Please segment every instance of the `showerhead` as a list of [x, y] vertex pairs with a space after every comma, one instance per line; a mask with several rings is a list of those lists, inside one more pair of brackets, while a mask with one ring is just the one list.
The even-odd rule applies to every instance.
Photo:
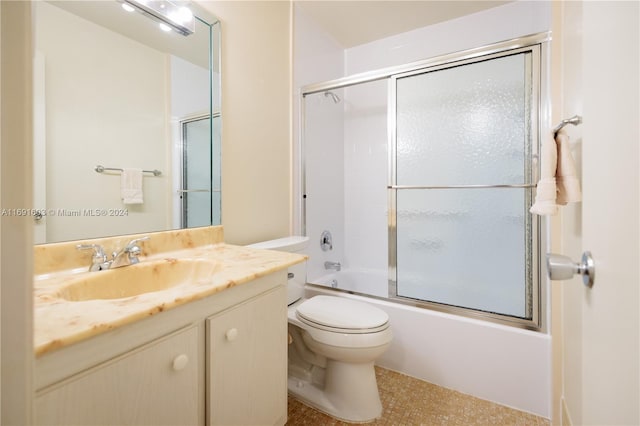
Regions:
[[324, 93], [325, 97], [331, 97], [336, 104], [340, 102], [340, 97], [338, 96], [334, 93], [330, 91], [325, 91]]

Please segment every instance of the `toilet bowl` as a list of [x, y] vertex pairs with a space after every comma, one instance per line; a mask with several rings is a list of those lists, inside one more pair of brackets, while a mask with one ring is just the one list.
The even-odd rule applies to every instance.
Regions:
[[[381, 416], [382, 410], [374, 369], [374, 362], [389, 347], [392, 337], [387, 314], [380, 309], [366, 303], [341, 297], [320, 295], [307, 299], [302, 298], [306, 278], [305, 271], [299, 269], [289, 275], [290, 296], [288, 314], [290, 340], [288, 366], [288, 389], [291, 394], [306, 403], [340, 420], [362, 423], [372, 421]], [[249, 247], [302, 252], [306, 245], [307, 237], [289, 237], [256, 244]]]
[[[365, 422], [372, 421], [381, 416], [382, 410], [375, 374], [374, 363], [377, 358], [384, 353], [390, 344], [392, 337], [387, 315], [381, 310], [365, 303], [334, 296], [316, 296], [307, 300], [303, 299], [289, 308], [289, 330], [294, 340], [301, 338], [304, 344], [303, 349], [298, 345], [290, 345], [288, 391], [308, 404], [339, 419], [354, 422]], [[307, 350], [313, 355], [304, 357]], [[292, 351], [298, 352], [298, 356], [292, 355]]]

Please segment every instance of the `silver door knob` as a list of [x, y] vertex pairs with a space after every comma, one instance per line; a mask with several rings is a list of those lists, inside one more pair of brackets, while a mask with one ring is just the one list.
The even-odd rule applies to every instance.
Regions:
[[581, 262], [579, 263], [573, 262], [572, 259], [567, 256], [550, 253], [547, 254], [547, 267], [550, 280], [566, 280], [571, 278], [576, 274], [582, 275], [582, 279], [585, 286], [592, 287], [595, 279], [595, 263], [590, 252], [589, 251], [585, 251], [582, 256]]

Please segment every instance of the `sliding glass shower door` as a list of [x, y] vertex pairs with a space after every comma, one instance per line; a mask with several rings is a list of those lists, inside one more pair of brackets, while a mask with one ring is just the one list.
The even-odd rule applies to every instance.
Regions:
[[405, 73], [392, 77], [395, 106], [395, 126], [391, 178], [392, 209], [395, 213], [395, 263], [394, 297], [423, 301], [532, 320], [535, 313], [533, 286], [534, 220], [528, 211], [532, 201], [532, 161], [535, 153], [538, 91], [534, 62], [538, 60], [536, 50], [529, 49]]

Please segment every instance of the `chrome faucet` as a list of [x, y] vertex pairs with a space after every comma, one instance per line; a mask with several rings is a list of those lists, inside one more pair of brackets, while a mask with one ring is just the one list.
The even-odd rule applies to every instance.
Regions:
[[98, 271], [109, 269], [111, 262], [107, 260], [107, 256], [102, 246], [95, 244], [79, 244], [75, 247], [79, 250], [86, 250], [91, 249], [95, 251], [92, 257], [92, 263], [90, 267], [89, 266], [89, 271], [93, 272]]
[[125, 266], [132, 265], [139, 263], [139, 259], [138, 257], [142, 252], [141, 248], [139, 247], [138, 243], [142, 241], [148, 240], [151, 238], [147, 236], [132, 240], [123, 248], [119, 251], [113, 251], [113, 257], [111, 261], [111, 268], [116, 268]]
[[341, 264], [342, 263], [338, 262], [325, 261], [324, 265], [325, 269], [329, 270], [332, 269], [336, 271], [340, 271], [341, 269]]
[[129, 242], [124, 248], [119, 251], [114, 251], [111, 260], [109, 260], [102, 246], [95, 244], [79, 244], [75, 247], [79, 250], [86, 250], [91, 249], [95, 251], [92, 257], [92, 263], [88, 270], [92, 272], [99, 271], [131, 265], [139, 263], [139, 256], [142, 252], [141, 248], [137, 245], [141, 241], [147, 240], [151, 237], [146, 236], [141, 238], [135, 239]]

